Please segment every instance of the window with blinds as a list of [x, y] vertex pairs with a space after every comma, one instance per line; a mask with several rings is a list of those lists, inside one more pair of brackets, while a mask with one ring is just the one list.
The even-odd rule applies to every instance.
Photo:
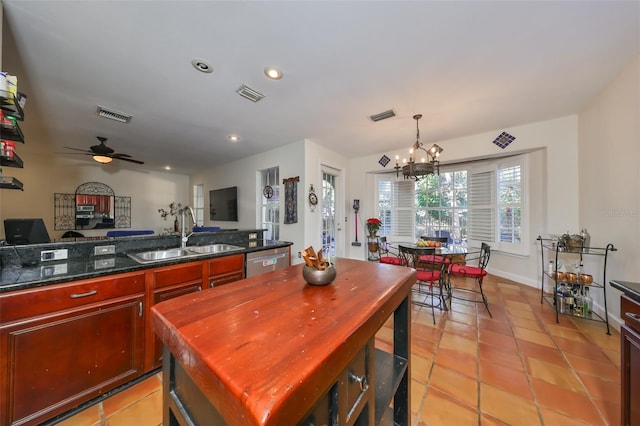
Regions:
[[393, 239], [409, 241], [413, 240], [415, 224], [414, 219], [414, 200], [415, 192], [414, 181], [397, 181], [395, 175], [382, 175], [378, 177], [377, 193], [378, 203], [378, 218], [382, 221], [382, 225], [379, 231], [379, 235], [387, 236]]
[[521, 155], [506, 159], [471, 163], [441, 169], [440, 175], [430, 175], [417, 181], [397, 179], [395, 175], [382, 175], [377, 178], [378, 217], [384, 222], [379, 233], [397, 241], [410, 241], [423, 236], [447, 236], [455, 244], [479, 247], [482, 242], [488, 243], [495, 250], [524, 255], [528, 254], [528, 239], [525, 202], [527, 189], [525, 184], [527, 156]]
[[521, 175], [521, 167], [520, 164], [498, 168], [498, 226], [499, 232], [498, 234], [500, 243], [512, 243], [517, 244], [521, 242], [521, 220], [522, 216]]
[[490, 169], [482, 168], [483, 169], [470, 170], [468, 174], [468, 237], [471, 241], [480, 243], [483, 242], [489, 243], [495, 241], [495, 171]]

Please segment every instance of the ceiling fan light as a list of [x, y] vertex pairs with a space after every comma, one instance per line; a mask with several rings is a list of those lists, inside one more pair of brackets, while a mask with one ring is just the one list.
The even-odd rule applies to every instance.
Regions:
[[95, 161], [100, 163], [103, 164], [107, 164], [113, 161], [114, 160], [110, 157], [99, 155], [93, 155], [92, 157]]

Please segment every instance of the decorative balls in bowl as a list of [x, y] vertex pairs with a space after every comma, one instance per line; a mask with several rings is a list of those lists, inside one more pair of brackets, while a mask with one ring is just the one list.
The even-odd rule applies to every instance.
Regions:
[[302, 274], [304, 279], [308, 284], [321, 286], [330, 284], [335, 279], [337, 274], [336, 269], [333, 265], [329, 266], [324, 269], [318, 269], [304, 265], [302, 270]]

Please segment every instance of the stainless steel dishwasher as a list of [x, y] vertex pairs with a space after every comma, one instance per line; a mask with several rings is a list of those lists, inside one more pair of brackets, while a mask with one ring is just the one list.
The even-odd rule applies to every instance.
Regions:
[[247, 253], [246, 258], [246, 277], [252, 277], [267, 272], [285, 268], [290, 266], [290, 252], [289, 247], [283, 247], [279, 248], [269, 249], [255, 252]]

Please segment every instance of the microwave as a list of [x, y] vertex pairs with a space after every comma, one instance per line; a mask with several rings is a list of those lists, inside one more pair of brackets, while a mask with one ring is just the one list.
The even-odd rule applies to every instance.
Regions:
[[78, 213], [79, 212], [93, 212], [95, 207], [94, 205], [77, 205], [76, 209]]

